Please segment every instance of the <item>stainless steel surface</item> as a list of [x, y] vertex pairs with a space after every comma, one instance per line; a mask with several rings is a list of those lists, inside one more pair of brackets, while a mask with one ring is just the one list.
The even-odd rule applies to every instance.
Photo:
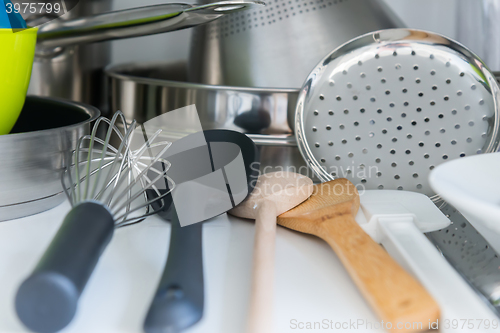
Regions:
[[444, 229], [435, 232], [427, 233], [427, 237], [436, 245], [444, 256], [453, 266], [470, 284], [475, 289], [486, 298], [495, 310], [498, 316], [500, 312], [500, 259], [498, 255], [482, 236], [465, 218], [458, 210], [448, 204], [444, 204], [440, 209], [451, 221], [451, 225]]
[[[45, 46], [38, 47], [35, 56], [31, 80], [28, 93], [34, 95], [62, 98], [85, 103], [98, 107], [103, 113], [107, 114], [103, 68], [110, 63], [111, 55], [110, 42], [62, 47], [48, 48], [46, 46], [51, 46], [48, 39]], [[97, 23], [103, 16], [91, 18], [97, 14], [108, 12], [111, 8], [111, 0], [87, 0], [83, 1], [65, 0], [66, 6], [73, 9], [57, 20], [46, 23], [48, 27], [40, 29], [40, 40], [46, 38], [44, 29], [64, 29], [69, 26], [82, 28], [88, 28], [89, 20], [93, 23]], [[121, 25], [118, 29], [119, 33], [114, 32], [108, 27], [100, 28], [98, 32], [92, 31], [91, 39], [100, 40], [114, 38], [122, 38], [126, 35], [133, 36], [144, 34], [158, 33], [164, 29], [164, 25], [171, 26], [167, 29], [174, 29], [186, 28], [198, 22], [189, 14], [181, 14], [172, 19], [164, 21], [160, 18], [146, 25], [125, 28]], [[64, 37], [64, 43], [87, 41], [83, 36]], [[34, 14], [26, 17], [27, 22], [44, 20], [45, 16], [38, 14]], [[123, 12], [118, 12], [122, 14], [107, 14], [103, 17], [107, 20], [110, 16], [119, 21], [124, 19]], [[38, 3], [34, 0], [14, 0], [15, 3]], [[222, 11], [221, 14], [207, 14], [210, 17], [216, 18], [226, 12]], [[63, 20], [71, 20], [72, 23], [64, 23]], [[132, 9], [133, 14], [139, 14]], [[48, 18], [53, 18], [49, 13]]]
[[232, 0], [218, 2], [197, 6], [186, 4], [164, 4], [124, 10], [91, 16], [68, 21], [56, 20], [51, 21], [41, 26], [38, 32], [38, 41], [39, 47], [50, 48], [112, 40], [168, 32], [192, 27], [215, 20], [227, 14], [247, 9], [252, 5], [264, 3], [257, 0]]
[[343, 176], [365, 189], [395, 189], [416, 191], [437, 198], [428, 183], [428, 175], [434, 167], [448, 160], [477, 154], [498, 151], [500, 120], [499, 114], [500, 88], [494, 76], [479, 58], [461, 45], [441, 35], [413, 29], [390, 29], [367, 34], [353, 40], [326, 56], [311, 73], [299, 95], [295, 117], [295, 133], [301, 153], [318, 176], [323, 181]]
[[215, 129], [222, 128], [236, 130], [247, 133], [291, 133], [288, 121], [288, 115], [293, 114], [298, 90], [292, 89], [263, 89], [195, 84], [186, 82], [186, 67], [184, 63], [154, 63], [145, 65], [131, 64], [113, 66], [106, 69], [110, 92], [110, 98], [109, 105], [112, 112], [120, 110], [124, 113], [128, 121], [136, 119], [140, 124], [156, 116], [195, 103], [204, 129]]
[[400, 20], [387, 6], [382, 0], [269, 0], [265, 8], [258, 8], [252, 11], [233, 14], [212, 23], [194, 29], [189, 64], [189, 81], [208, 84], [252, 87], [299, 88], [311, 70], [328, 52], [355, 37], [371, 31], [405, 26]]
[[[109, 42], [59, 48], [49, 51], [39, 47], [36, 51], [28, 94], [41, 96], [62, 98], [85, 103], [98, 107], [102, 112], [106, 114], [106, 104], [103, 68], [111, 62], [111, 45]], [[75, 7], [60, 19], [70, 20], [105, 12], [111, 10], [112, 0], [90, 0], [80, 1], [75, 5], [76, 0], [65, 0], [67, 7]], [[25, 17], [29, 21], [39, 19], [39, 15]], [[14, 2], [30, 2], [37, 3], [36, 0], [18, 0]]]
[[90, 122], [96, 119], [99, 115], [99, 111], [93, 107], [67, 101], [28, 96], [20, 117], [11, 134], [0, 136], [0, 150], [2, 154], [2, 161], [0, 165], [0, 221], [34, 214], [52, 208], [64, 200], [63, 190], [60, 182], [61, 172], [67, 162], [64, 154], [75, 148], [78, 139], [89, 132]]

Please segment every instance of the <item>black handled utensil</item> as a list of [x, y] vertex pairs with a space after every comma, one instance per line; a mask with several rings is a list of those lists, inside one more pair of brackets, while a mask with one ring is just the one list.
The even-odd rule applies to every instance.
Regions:
[[[224, 177], [224, 185], [227, 190], [229, 202], [215, 200], [210, 207], [219, 206], [219, 211], [213, 210], [216, 215], [202, 217], [198, 222], [224, 213], [242, 201], [253, 189], [254, 182], [257, 178], [259, 169], [257, 148], [251, 139], [242, 133], [228, 130], [205, 130], [204, 134], [208, 147], [208, 155], [204, 155], [201, 149], [197, 148], [166, 157], [172, 163], [168, 174], [176, 184], [174, 191], [166, 197], [167, 203], [159, 214], [163, 218], [171, 221], [172, 225], [169, 252], [166, 265], [144, 323], [144, 329], [146, 333], [177, 332], [192, 326], [200, 320], [203, 314], [204, 298], [204, 288], [202, 250], [202, 223], [196, 223], [182, 227], [180, 223], [183, 217], [194, 219], [203, 216], [192, 212], [190, 216], [180, 216], [187, 209], [195, 209], [189, 202], [185, 202], [184, 197], [176, 198], [175, 190], [182, 190], [183, 183], [209, 176], [221, 170]], [[205, 162], [209, 165], [209, 174], [204, 173], [198, 168], [188, 176], [185, 172], [180, 176], [179, 165], [189, 168], [184, 161], [199, 162], [198, 167]], [[236, 154], [232, 155], [227, 153], [235, 147], [239, 148]], [[234, 176], [239, 170], [245, 179], [238, 179]], [[173, 143], [172, 150], [177, 151], [174, 146], [181, 144], [182, 139]], [[195, 205], [204, 205], [199, 200]], [[186, 195], [195, 194], [187, 190]], [[244, 184], [245, 188], [240, 187]]]

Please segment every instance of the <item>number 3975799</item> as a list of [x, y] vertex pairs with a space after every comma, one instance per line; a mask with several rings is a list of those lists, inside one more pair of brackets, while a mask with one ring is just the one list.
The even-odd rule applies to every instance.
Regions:
[[20, 13], [25, 14], [32, 13], [30, 14], [57, 13], [55, 14], [61, 13], [62, 9], [61, 4], [56, 2], [57, 3], [43, 3], [45, 2], [36, 3], [30, 2], [32, 3], [7, 3], [5, 7], [8, 14], [13, 13]]

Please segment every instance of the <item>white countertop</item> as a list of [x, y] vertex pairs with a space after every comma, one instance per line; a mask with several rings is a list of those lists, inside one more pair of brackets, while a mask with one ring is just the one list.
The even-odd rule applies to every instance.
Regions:
[[[366, 323], [378, 323], [377, 319], [368, 307], [336, 256], [327, 244], [318, 238], [278, 227], [276, 253], [275, 298], [275, 332], [384, 332], [380, 330], [366, 328]], [[140, 224], [117, 230], [96, 268], [80, 300], [78, 312], [72, 322], [63, 332], [102, 333], [142, 332], [143, 321], [166, 261], [169, 241], [170, 224], [153, 215]], [[205, 312], [201, 321], [185, 333], [232, 333], [244, 331], [245, 320], [250, 288], [250, 279], [253, 238], [253, 222], [223, 215], [204, 223], [203, 238], [205, 285]], [[0, 223], [0, 309], [0, 332], [27, 332], [16, 316], [14, 308], [14, 297], [18, 286], [34, 267], [55, 234], [70, 206], [66, 202], [56, 208], [37, 215]], [[334, 327], [306, 330], [308, 322], [332, 325], [331, 320]], [[365, 321], [356, 328], [345, 326], [359, 320]], [[335, 329], [335, 324], [342, 325], [347, 329]], [[359, 213], [357, 220], [365, 218]]]

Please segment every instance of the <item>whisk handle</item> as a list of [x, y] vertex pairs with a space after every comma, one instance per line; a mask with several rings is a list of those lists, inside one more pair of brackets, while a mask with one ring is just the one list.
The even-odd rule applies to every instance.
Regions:
[[72, 319], [76, 311], [78, 300], [102, 253], [112, 238], [114, 227], [114, 219], [110, 212], [102, 204], [91, 202], [83, 202], [72, 209], [66, 216], [60, 228], [34, 270], [28, 278], [23, 282], [18, 290], [15, 301], [16, 312], [21, 321], [30, 329], [37, 332], [55, 332], [65, 327]]
[[177, 214], [173, 206], [170, 244], [167, 262], [153, 300], [146, 317], [144, 327], [145, 333], [156, 333], [169, 331], [178, 332], [191, 326], [200, 320], [203, 314], [204, 292], [202, 250], [202, 224], [198, 223], [183, 227], [180, 226]]

